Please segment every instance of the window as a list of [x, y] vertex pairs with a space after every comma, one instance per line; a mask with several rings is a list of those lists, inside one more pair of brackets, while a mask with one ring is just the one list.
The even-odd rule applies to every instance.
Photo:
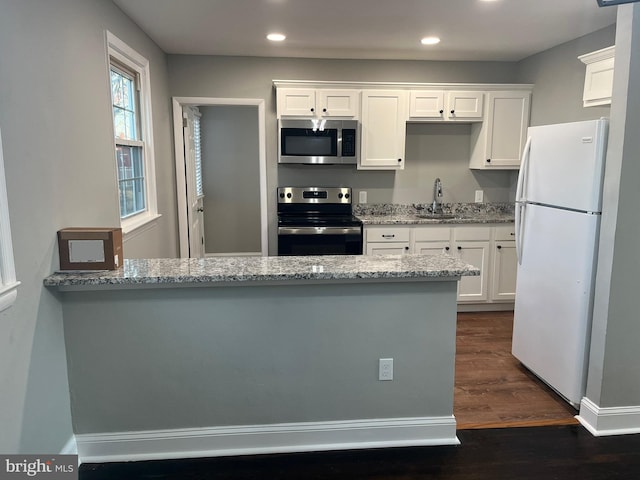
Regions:
[[155, 187], [155, 169], [153, 151], [149, 78], [149, 64], [147, 60], [107, 31], [110, 83], [117, 181], [119, 192], [119, 205], [121, 224], [124, 235], [158, 217]]
[[2, 151], [2, 140], [0, 134], [0, 311], [7, 309], [14, 303], [17, 296], [17, 288], [20, 282], [16, 281], [9, 217], [8, 203]]

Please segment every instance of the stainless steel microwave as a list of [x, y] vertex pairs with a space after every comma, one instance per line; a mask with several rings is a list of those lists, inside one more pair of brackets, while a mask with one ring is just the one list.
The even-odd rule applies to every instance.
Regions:
[[278, 155], [278, 162], [289, 164], [357, 164], [359, 153], [359, 123], [355, 120], [328, 120], [315, 119], [279, 120]]

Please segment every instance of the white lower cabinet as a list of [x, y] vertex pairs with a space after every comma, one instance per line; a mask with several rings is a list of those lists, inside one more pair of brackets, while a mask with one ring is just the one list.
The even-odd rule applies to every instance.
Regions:
[[473, 303], [484, 302], [488, 300], [489, 257], [490, 247], [491, 227], [464, 226], [460, 226], [453, 229], [453, 253], [462, 260], [480, 269], [480, 275], [462, 277], [458, 285], [458, 302], [469, 302]]
[[517, 265], [517, 260], [515, 242], [515, 231], [513, 226], [501, 226], [494, 228], [494, 233], [492, 253], [493, 257], [491, 296], [491, 301], [515, 301], [515, 296]]
[[411, 229], [406, 227], [401, 226], [399, 227], [375, 227], [365, 228], [365, 246], [364, 250], [366, 255], [393, 254], [401, 254], [410, 253], [411, 249], [410, 245]]
[[412, 253], [427, 255], [437, 255], [443, 253], [451, 253], [451, 228], [446, 226], [435, 226], [426, 228], [416, 227], [412, 230], [414, 235]]
[[408, 243], [398, 242], [391, 242], [387, 243], [381, 242], [368, 242], [366, 245], [366, 255], [399, 255], [409, 253], [410, 247]]
[[465, 304], [509, 303], [514, 301], [517, 265], [515, 253], [515, 233], [513, 224], [507, 225], [461, 225], [447, 226], [443, 225], [397, 226], [365, 226], [365, 254], [401, 254], [410, 253], [427, 255], [450, 254], [480, 269], [481, 275], [462, 277], [458, 285], [458, 303]]

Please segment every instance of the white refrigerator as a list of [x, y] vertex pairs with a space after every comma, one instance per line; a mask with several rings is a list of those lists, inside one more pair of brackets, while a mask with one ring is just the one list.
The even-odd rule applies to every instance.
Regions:
[[512, 353], [525, 366], [574, 406], [578, 407], [585, 393], [590, 339], [596, 261], [602, 200], [602, 188], [608, 129], [608, 119], [572, 123], [530, 127], [518, 179], [516, 197], [516, 248], [518, 260]]

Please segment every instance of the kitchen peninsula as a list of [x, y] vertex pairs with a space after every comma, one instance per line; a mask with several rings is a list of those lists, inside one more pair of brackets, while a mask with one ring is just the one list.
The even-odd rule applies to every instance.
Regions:
[[[464, 275], [479, 275], [479, 270], [451, 256], [390, 255], [382, 256], [327, 256], [128, 260], [116, 271], [55, 273], [43, 281], [62, 302], [73, 425], [82, 462], [129, 460], [416, 445], [456, 444], [453, 398], [457, 281]], [[393, 359], [391, 371], [379, 368], [380, 359]], [[379, 375], [391, 377], [391, 381], [379, 381]]]

